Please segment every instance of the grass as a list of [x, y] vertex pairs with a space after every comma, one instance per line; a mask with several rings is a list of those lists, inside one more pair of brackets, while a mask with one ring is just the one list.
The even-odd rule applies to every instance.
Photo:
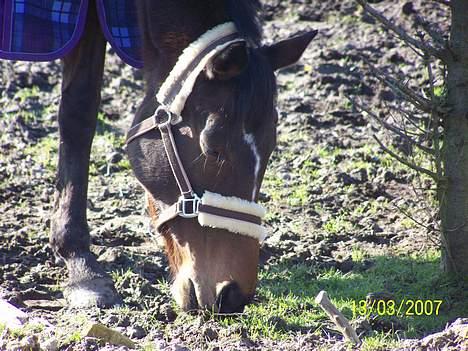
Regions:
[[[9, 332], [11, 337], [16, 339], [24, 337], [28, 335], [39, 333], [43, 331], [45, 327], [42, 324], [33, 322], [32, 323], [28, 323], [21, 327], [12, 329]], [[0, 332], [1, 330], [3, 328], [0, 328]]]
[[[446, 323], [458, 316], [462, 316], [468, 313], [462, 284], [445, 277], [439, 270], [439, 255], [433, 250], [420, 255], [416, 254], [404, 256], [379, 256], [371, 258], [373, 264], [371, 268], [366, 270], [359, 268], [366, 256], [357, 249], [353, 253], [357, 270], [345, 274], [333, 269], [318, 271], [306, 265], [295, 265], [281, 264], [260, 272], [260, 279], [258, 294], [261, 302], [247, 307], [245, 315], [221, 320], [225, 326], [239, 326], [247, 330], [249, 335], [254, 339], [263, 337], [279, 340], [287, 339], [302, 331], [311, 331], [320, 332], [320, 325], [331, 325], [324, 313], [313, 301], [320, 290], [326, 290], [335, 305], [351, 320], [356, 320], [359, 316], [356, 306], [360, 301], [365, 300], [368, 293], [383, 292], [391, 293], [397, 303], [403, 300], [443, 300], [438, 315], [406, 316], [408, 315], [391, 316], [381, 310], [382, 316], [373, 316], [382, 323], [399, 325], [405, 338], [419, 337], [443, 328]], [[374, 331], [364, 338], [363, 350], [375, 350], [383, 345], [390, 346], [396, 343], [398, 338], [394, 331]]]
[[[124, 137], [116, 134], [103, 118], [102, 115], [98, 120], [97, 131], [93, 141], [90, 163], [90, 175], [96, 175], [104, 168], [108, 166], [109, 160], [106, 158], [117, 149], [121, 148], [124, 144]], [[47, 171], [55, 173], [56, 171], [58, 159], [58, 149], [59, 141], [57, 135], [52, 135], [40, 139], [38, 143], [27, 147], [24, 151], [25, 154], [31, 156], [36, 163], [42, 165]], [[130, 170], [130, 164], [127, 158], [124, 157], [114, 165], [119, 169], [126, 170]]]
[[323, 228], [328, 234], [337, 234], [341, 232], [345, 232], [345, 233], [351, 230], [353, 226], [347, 219], [347, 216], [346, 216], [342, 214], [339, 215], [331, 218], [326, 222], [324, 223]]
[[41, 139], [37, 144], [29, 146], [25, 149], [25, 154], [31, 156], [37, 164], [39, 164], [46, 168], [50, 172], [54, 172], [56, 171], [58, 156], [58, 148], [59, 142], [57, 137], [51, 137], [46, 137]]

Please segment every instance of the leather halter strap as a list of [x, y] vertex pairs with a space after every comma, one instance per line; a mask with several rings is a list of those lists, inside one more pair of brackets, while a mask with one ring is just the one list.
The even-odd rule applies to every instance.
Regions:
[[[177, 202], [161, 212], [156, 225], [156, 229], [160, 232], [162, 226], [169, 221], [179, 216], [185, 218], [192, 218], [197, 217], [200, 213], [204, 213], [220, 217], [228, 218], [239, 221], [251, 223], [255, 225], [261, 225], [262, 221], [261, 217], [244, 212], [203, 204], [201, 199], [194, 192], [183, 165], [179, 155], [172, 131], [172, 126], [170, 122], [170, 113], [160, 106], [151, 118], [160, 132], [167, 157], [172, 171], [181, 195]], [[138, 137], [134, 137], [127, 140], [133, 140]], [[166, 115], [165, 119], [161, 120]]]
[[[176, 76], [172, 71], [163, 84], [157, 96], [160, 105], [152, 116], [139, 123], [130, 129], [127, 134], [126, 145], [152, 130], [159, 130], [167, 158], [180, 192], [180, 196], [177, 202], [161, 212], [155, 227], [160, 232], [163, 225], [179, 216], [185, 218], [194, 218], [202, 214], [230, 220], [234, 225], [217, 225], [212, 223], [207, 225], [221, 228], [256, 238], [261, 242], [264, 238], [264, 234], [261, 229], [262, 217], [248, 212], [259, 212], [248, 208], [257, 205], [240, 199], [214, 194], [226, 202], [244, 202], [248, 204], [247, 209], [231, 208], [225, 206], [203, 203], [205, 196], [201, 198], [194, 192], [178, 152], [177, 147], [172, 131], [172, 125], [181, 121], [180, 113], [200, 71], [204, 68], [209, 58], [213, 56], [232, 43], [243, 40], [239, 36], [232, 23], [227, 23], [207, 32], [199, 40], [207, 36], [209, 40], [208, 44], [201, 48], [192, 60], [182, 67]], [[236, 223], [243, 223], [251, 226], [255, 234], [245, 231], [240, 231], [235, 228]], [[226, 29], [223, 35], [216, 36], [216, 28]], [[180, 58], [173, 71], [177, 69], [186, 50]], [[189, 50], [198, 40], [188, 48]]]

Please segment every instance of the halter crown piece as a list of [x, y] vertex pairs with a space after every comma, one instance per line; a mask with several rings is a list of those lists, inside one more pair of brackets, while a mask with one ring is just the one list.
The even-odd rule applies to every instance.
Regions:
[[160, 88], [156, 96], [159, 106], [152, 116], [133, 126], [127, 134], [126, 145], [150, 131], [156, 129], [160, 131], [166, 154], [181, 195], [176, 203], [162, 211], [156, 224], [156, 228], [160, 232], [163, 225], [177, 217], [188, 218], [197, 218], [201, 226], [223, 229], [236, 233], [254, 238], [261, 242], [266, 238], [266, 230], [261, 224], [266, 212], [262, 206], [256, 203], [235, 197], [205, 191], [201, 198], [194, 192], [184, 167], [180, 158], [172, 131], [172, 126], [182, 122], [182, 112], [186, 102], [192, 91], [198, 76], [210, 60], [217, 54], [234, 43], [245, 41], [239, 34], [233, 22], [229, 22], [217, 26], [206, 32], [183, 51], [174, 67]]

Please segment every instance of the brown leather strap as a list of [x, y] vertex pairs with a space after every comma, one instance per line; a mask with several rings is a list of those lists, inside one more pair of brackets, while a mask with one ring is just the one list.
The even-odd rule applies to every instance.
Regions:
[[172, 131], [171, 122], [174, 116], [163, 106], [159, 106], [151, 117], [134, 126], [127, 134], [127, 145], [133, 140], [153, 129], [159, 129], [169, 163], [173, 173], [181, 194], [185, 197], [189, 197], [193, 194], [193, 190], [177, 150], [177, 148]]
[[172, 131], [171, 123], [166, 123], [162, 125], [159, 125], [159, 131], [160, 129], [162, 139], [169, 162], [181, 194], [185, 197], [189, 197], [193, 195], [193, 190], [179, 155]]
[[153, 115], [152, 117], [148, 118], [134, 126], [127, 132], [125, 145], [126, 144], [127, 145], [137, 138], [150, 131], [158, 128], [158, 125]]
[[199, 212], [228, 218], [260, 225], [262, 224], [261, 218], [253, 215], [241, 212], [211, 206], [207, 205], [199, 204]]
[[178, 217], [179, 213], [178, 208], [178, 203], [174, 204], [168, 208], [160, 212], [158, 219], [156, 223], [156, 230], [161, 233], [161, 227], [166, 223], [177, 217]]

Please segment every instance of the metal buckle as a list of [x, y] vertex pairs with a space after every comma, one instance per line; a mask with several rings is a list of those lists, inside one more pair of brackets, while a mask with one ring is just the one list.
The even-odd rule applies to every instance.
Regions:
[[[152, 118], [153, 118], [155, 123], [159, 128], [166, 127], [170, 125], [172, 121], [172, 114], [165, 105], [160, 105], [156, 110], [153, 115]], [[166, 120], [161, 121], [160, 119], [163, 115], [164, 113], [167, 118], [166, 119]]]
[[198, 216], [199, 212], [199, 205], [201, 201], [201, 200], [196, 194], [192, 194], [192, 198], [184, 198], [184, 196], [179, 197], [176, 209], [179, 216], [185, 218], [194, 218]]

